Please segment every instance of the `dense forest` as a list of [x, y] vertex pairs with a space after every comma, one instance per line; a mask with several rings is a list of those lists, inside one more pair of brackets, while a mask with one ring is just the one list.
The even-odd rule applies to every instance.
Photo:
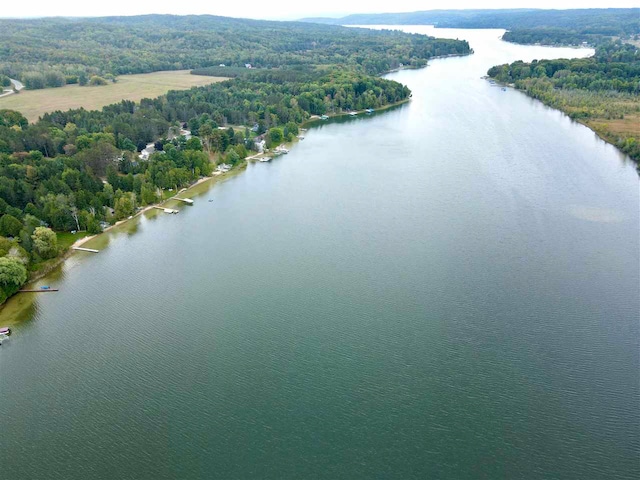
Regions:
[[[107, 225], [134, 214], [142, 206], [155, 203], [203, 176], [210, 176], [216, 164], [239, 165], [255, 147], [256, 136], [270, 147], [292, 140], [300, 125], [314, 115], [332, 114], [354, 109], [377, 108], [408, 99], [411, 91], [401, 84], [374, 76], [401, 66], [422, 66], [433, 56], [470, 53], [468, 42], [391, 32], [380, 32], [334, 27], [202, 17], [149, 16], [121, 18], [0, 21], [0, 57], [6, 62], [0, 67], [1, 79], [19, 77], [33, 88], [58, 85], [110, 75], [167, 69], [200, 68], [195, 73], [228, 76], [230, 80], [184, 91], [174, 91], [155, 99], [144, 99], [140, 102], [123, 101], [94, 112], [81, 109], [48, 113], [32, 125], [18, 112], [0, 109], [0, 304], [26, 281], [30, 273], [61, 253], [60, 232], [79, 231], [98, 233]], [[152, 142], [156, 151], [146, 159], [137, 154]], [[188, 139], [181, 134], [184, 123], [194, 136]]]
[[599, 45], [593, 57], [584, 59], [543, 60], [526, 63], [520, 61], [507, 65], [495, 66], [489, 70], [488, 75], [502, 82], [513, 84], [531, 96], [565, 112], [571, 117], [588, 125], [604, 138], [614, 144], [636, 161], [640, 163], [640, 140], [636, 133], [638, 123], [640, 119], [640, 52], [635, 46], [618, 41], [610, 42]]
[[375, 32], [368, 30], [290, 22], [275, 22], [208, 16], [147, 15], [133, 17], [17, 19], [0, 19], [0, 81], [2, 75], [21, 80], [29, 88], [57, 87], [67, 84], [97, 82], [111, 79], [117, 75], [158, 71], [202, 68], [223, 64], [230, 67], [244, 67], [247, 63], [257, 68], [283, 68], [292, 69], [317, 65], [339, 65], [373, 75], [404, 65], [423, 66], [429, 58], [450, 53], [469, 54], [468, 43], [389, 31]]

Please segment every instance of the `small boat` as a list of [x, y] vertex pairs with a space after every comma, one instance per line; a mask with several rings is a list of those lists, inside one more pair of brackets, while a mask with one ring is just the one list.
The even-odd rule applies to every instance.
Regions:
[[327, 115], [323, 115], [319, 118], [321, 118], [321, 120], [328, 120], [329, 118]]
[[366, 111], [366, 113], [370, 114], [374, 112], [375, 110], [371, 108], [368, 108], [364, 111]]
[[208, 202], [210, 203], [214, 201], [213, 199], [209, 199]]
[[357, 116], [358, 113], [354, 111], [352, 111], [348, 113], [349, 115], [353, 117]]
[[506, 91], [507, 89], [504, 87], [502, 87], [502, 91]]
[[48, 290], [52, 287], [48, 286], [41, 286], [40, 289], [43, 290]]
[[11, 335], [11, 331], [10, 328], [6, 327], [2, 327], [1, 329], [0, 327], [0, 345], [2, 345], [2, 341], [6, 339]]

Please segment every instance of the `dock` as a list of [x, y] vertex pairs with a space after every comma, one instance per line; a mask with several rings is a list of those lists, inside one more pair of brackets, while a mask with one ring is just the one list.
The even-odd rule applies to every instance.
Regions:
[[72, 247], [73, 250], [82, 251], [93, 253], [99, 253], [99, 250], [87, 248], [79, 247]]
[[193, 205], [194, 203], [195, 202], [191, 199], [186, 198], [182, 198], [174, 197], [175, 200], [181, 201], [190, 205]]
[[165, 213], [172, 214], [178, 214], [179, 212], [179, 210], [172, 209], [156, 206], [153, 207], [155, 208], [164, 211]]
[[17, 292], [22, 293], [37, 293], [54, 292], [58, 292], [59, 290], [60, 289], [49, 288], [47, 289], [22, 289]]

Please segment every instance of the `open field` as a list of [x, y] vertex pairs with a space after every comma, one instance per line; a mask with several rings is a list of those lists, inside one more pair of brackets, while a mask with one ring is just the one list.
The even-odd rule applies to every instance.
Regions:
[[612, 120], [608, 119], [589, 119], [584, 123], [598, 132], [609, 132], [612, 137], [629, 137], [640, 138], [640, 115], [625, 115], [624, 119], [616, 119]]
[[17, 94], [0, 98], [0, 109], [10, 109], [20, 111], [30, 122], [34, 122], [45, 113], [60, 110], [64, 111], [69, 109], [83, 107], [88, 110], [100, 109], [104, 106], [126, 100], [138, 101], [143, 98], [154, 98], [172, 90], [183, 90], [225, 80], [225, 78], [217, 77], [191, 75], [187, 69], [178, 71], [164, 71], [145, 74], [125, 75], [117, 77], [117, 83], [104, 86], [88, 86], [68, 85], [64, 87], [38, 90], [24, 90]]

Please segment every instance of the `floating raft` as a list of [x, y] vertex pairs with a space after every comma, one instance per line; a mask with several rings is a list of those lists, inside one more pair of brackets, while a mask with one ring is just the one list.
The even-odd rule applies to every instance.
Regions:
[[94, 253], [99, 253], [99, 250], [86, 248], [80, 247], [72, 247], [73, 250], [89, 252]]

